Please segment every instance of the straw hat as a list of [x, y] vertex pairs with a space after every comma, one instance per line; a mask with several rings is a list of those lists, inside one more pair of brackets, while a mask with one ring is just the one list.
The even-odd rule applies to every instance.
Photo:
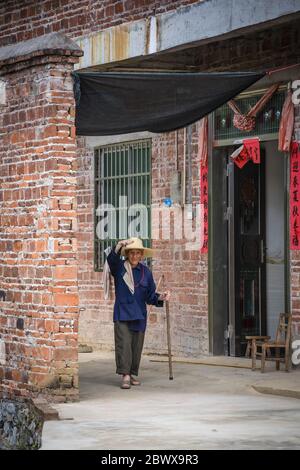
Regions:
[[154, 254], [154, 250], [143, 246], [143, 244], [142, 240], [136, 237], [132, 237], [128, 240], [130, 240], [134, 241], [121, 249], [121, 256], [127, 256], [127, 251], [132, 249], [136, 249], [143, 250], [143, 256], [146, 257], [152, 257]]

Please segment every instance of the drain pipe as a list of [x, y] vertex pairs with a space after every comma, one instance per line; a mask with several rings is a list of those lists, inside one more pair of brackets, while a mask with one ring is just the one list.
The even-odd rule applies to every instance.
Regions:
[[187, 126], [187, 174], [186, 181], [187, 179], [186, 197], [186, 201], [188, 205], [192, 205], [192, 125]]
[[184, 209], [185, 204], [186, 200], [186, 128], [184, 128], [183, 150], [183, 162], [182, 181], [182, 208]]
[[175, 133], [175, 171], [178, 172], [178, 130], [176, 130]]

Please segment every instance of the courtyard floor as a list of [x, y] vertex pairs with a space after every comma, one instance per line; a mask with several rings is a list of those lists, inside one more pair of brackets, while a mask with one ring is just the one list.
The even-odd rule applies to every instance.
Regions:
[[[268, 363], [265, 375], [237, 365], [249, 364], [246, 359], [236, 360], [237, 367], [227, 367], [223, 365], [215, 365], [173, 362], [174, 381], [169, 380], [167, 362], [155, 362], [153, 357], [143, 356], [140, 372], [141, 386], [133, 387], [129, 390], [121, 390], [119, 386], [120, 378], [115, 374], [114, 353], [96, 352], [80, 354], [80, 402], [53, 405], [59, 411], [60, 421], [46, 421], [44, 425], [41, 450], [68, 449], [124, 450], [131, 449], [155, 450], [202, 449], [300, 449], [300, 400], [293, 397], [300, 397], [300, 369], [289, 372], [275, 371], [275, 363]], [[258, 386], [263, 391], [291, 395], [290, 397], [259, 393], [252, 386]]]

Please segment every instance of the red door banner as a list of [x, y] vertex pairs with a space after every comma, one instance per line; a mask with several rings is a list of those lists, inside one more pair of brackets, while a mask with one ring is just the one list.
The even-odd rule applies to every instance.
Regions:
[[292, 146], [290, 168], [290, 248], [293, 250], [299, 250], [300, 234], [300, 180], [299, 182], [300, 174], [300, 143], [294, 142], [293, 141]]
[[206, 163], [205, 165], [201, 165], [200, 167], [201, 189], [200, 187], [201, 193], [200, 201], [203, 205], [203, 244], [200, 250], [201, 253], [207, 253], [208, 251], [208, 164]]
[[243, 144], [242, 146], [237, 149], [231, 156], [232, 159], [234, 159], [234, 163], [241, 169], [249, 160], [249, 156], [247, 151]]
[[251, 159], [255, 164], [260, 164], [260, 143], [258, 137], [253, 139], [244, 139], [242, 145], [238, 148], [231, 154], [231, 158], [234, 162], [240, 169]]
[[253, 162], [254, 163], [259, 164], [260, 162], [260, 145], [259, 140], [260, 139], [257, 138], [253, 139], [244, 139], [243, 142], [245, 148], [247, 152], [249, 157]]

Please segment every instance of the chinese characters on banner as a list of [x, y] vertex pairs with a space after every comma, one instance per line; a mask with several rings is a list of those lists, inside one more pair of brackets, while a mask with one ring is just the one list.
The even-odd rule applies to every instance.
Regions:
[[234, 163], [241, 169], [249, 160], [249, 156], [247, 151], [244, 146], [243, 144], [242, 146], [237, 149], [231, 156], [232, 159], [234, 159]]
[[299, 250], [300, 234], [300, 184], [299, 180], [300, 168], [300, 144], [296, 142], [292, 142], [292, 147], [290, 167], [290, 246], [291, 250]]
[[208, 251], [208, 166], [207, 161], [205, 164], [200, 166], [201, 188], [201, 202], [203, 205], [203, 245], [201, 248], [201, 253], [207, 253]]
[[249, 157], [253, 162], [254, 163], [259, 164], [260, 162], [260, 145], [259, 140], [260, 139], [257, 138], [253, 139], [244, 139], [243, 142], [245, 148], [247, 152]]
[[231, 157], [236, 165], [241, 169], [250, 159], [256, 164], [260, 164], [260, 144], [258, 138], [253, 139], [244, 139], [242, 145], [232, 153]]

